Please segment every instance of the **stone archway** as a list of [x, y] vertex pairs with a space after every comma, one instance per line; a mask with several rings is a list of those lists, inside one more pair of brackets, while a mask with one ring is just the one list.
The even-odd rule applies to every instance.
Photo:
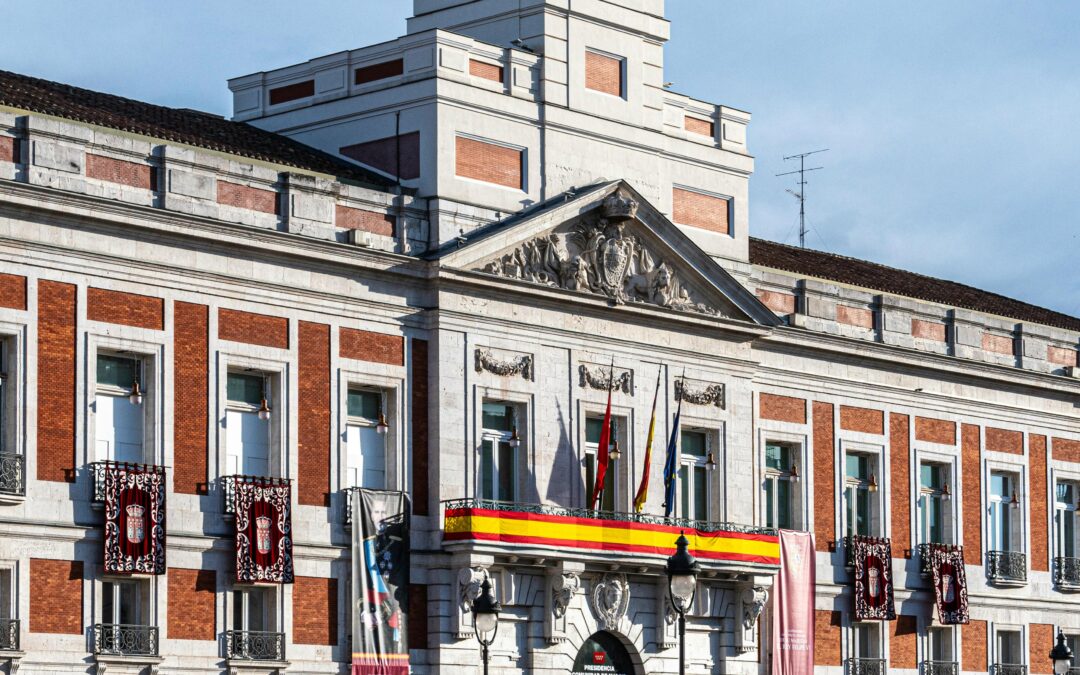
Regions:
[[635, 658], [631, 651], [633, 648], [617, 635], [607, 631], [599, 631], [586, 639], [576, 655], [571, 675], [639, 675], [643, 672], [640, 658]]

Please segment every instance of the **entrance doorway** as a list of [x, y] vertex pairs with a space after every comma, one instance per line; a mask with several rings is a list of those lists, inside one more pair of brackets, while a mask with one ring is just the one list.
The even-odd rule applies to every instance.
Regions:
[[609, 632], [598, 632], [589, 637], [582, 646], [575, 659], [572, 675], [636, 675], [636, 670], [628, 650], [619, 639]]

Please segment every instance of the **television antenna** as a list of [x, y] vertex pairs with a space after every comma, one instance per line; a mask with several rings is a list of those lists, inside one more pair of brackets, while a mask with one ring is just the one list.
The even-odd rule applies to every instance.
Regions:
[[821, 166], [808, 168], [805, 167], [805, 160], [808, 156], [828, 151], [830, 149], [822, 149], [809, 152], [784, 157], [783, 160], [788, 161], [798, 159], [800, 165], [798, 170], [777, 174], [777, 177], [789, 175], [798, 174], [800, 179], [796, 182], [799, 187], [799, 191], [789, 189], [785, 190], [799, 200], [800, 206], [800, 210], [799, 217], [800, 221], [799, 236], [799, 244], [800, 248], [805, 248], [806, 225], [805, 220], [806, 187], [805, 173], [810, 171], [824, 169]]

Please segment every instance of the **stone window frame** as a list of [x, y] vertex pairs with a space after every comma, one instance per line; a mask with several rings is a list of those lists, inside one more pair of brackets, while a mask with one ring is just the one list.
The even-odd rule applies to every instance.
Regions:
[[[1062, 482], [1074, 484], [1074, 493], [1078, 502], [1076, 512], [1076, 557], [1080, 558], [1080, 470], [1070, 463], [1066, 463], [1060, 460], [1056, 461], [1048, 458], [1050, 464], [1047, 478], [1049, 493], [1048, 504], [1051, 528], [1049, 535], [1051, 565], [1055, 557], [1062, 557], [1058, 545], [1059, 533], [1058, 533], [1056, 488], [1058, 483]], [[1080, 631], [1077, 631], [1076, 635], [1080, 638]], [[1037, 513], [1031, 516], [1036, 517]]]
[[346, 431], [349, 421], [347, 400], [349, 389], [377, 390], [382, 394], [385, 407], [383, 411], [389, 428], [385, 437], [386, 451], [386, 490], [407, 491], [407, 458], [405, 446], [408, 436], [405, 423], [405, 383], [403, 366], [384, 366], [377, 368], [375, 363], [371, 369], [337, 367], [337, 391], [330, 404], [336, 407], [336, 438], [337, 452], [332, 454], [331, 471], [339, 491], [349, 487], [346, 477], [348, 452]]
[[[0, 617], [11, 619], [20, 619], [22, 615], [20, 604], [21, 597], [20, 588], [21, 578], [20, 561], [16, 559], [4, 558], [0, 560], [0, 572], [8, 572], [8, 579], [9, 605], [6, 609], [7, 615], [4, 617], [4, 609], [0, 607]], [[28, 626], [24, 620], [20, 626], [22, 631], [28, 630]]]
[[914, 478], [911, 482], [912, 525], [911, 534], [914, 545], [931, 542], [923, 542], [920, 504], [922, 496], [921, 471], [923, 464], [933, 464], [945, 466], [947, 474], [945, 482], [950, 491], [950, 498], [947, 502], [945, 525], [946, 542], [936, 542], [954, 545], [963, 544], [961, 509], [962, 496], [958, 480], [960, 475], [960, 458], [956, 448], [916, 441], [915, 446]]
[[[709, 417], [687, 413], [685, 408], [680, 418], [679, 439], [676, 466], [680, 469], [684, 464], [682, 453], [682, 433], [686, 431], [695, 431], [704, 432], [707, 437], [706, 458], [699, 463], [707, 462], [708, 454], [712, 453], [716, 464], [712, 470], [706, 470], [706, 482], [708, 493], [706, 499], [706, 522], [722, 522], [727, 520], [727, 481], [720, 479], [724, 471], [727, 452], [727, 433], [728, 421], [726, 417]], [[677, 517], [683, 517], [680, 511], [682, 500], [682, 482], [677, 479], [676, 490], [676, 505], [672, 512]], [[662, 472], [658, 478], [662, 490]], [[671, 402], [673, 407], [678, 407], [677, 402]]]
[[1030, 658], [1029, 641], [1027, 626], [1023, 624], [1017, 624], [1005, 622], [997, 622], [991, 621], [988, 630], [988, 656], [991, 665], [1000, 664], [998, 649], [998, 634], [1002, 632], [1014, 632], [1019, 634], [1019, 650], [1021, 657], [1020, 665], [1027, 665]]
[[166, 428], [167, 421], [171, 422], [172, 417], [165, 404], [171, 397], [167, 395], [166, 378], [166, 344], [161, 340], [149, 340], [115, 333], [134, 331], [143, 332], [151, 329], [128, 328], [122, 331], [111, 330], [107, 333], [87, 331], [84, 354], [85, 364], [85, 381], [83, 390], [85, 417], [85, 433], [83, 445], [84, 464], [103, 461], [107, 458], [97, 456], [96, 433], [97, 360], [99, 355], [114, 355], [126, 358], [134, 358], [140, 361], [140, 387], [143, 393], [143, 463], [160, 466], [168, 466], [169, 460], [165, 439], [172, 437], [170, 428]]
[[767, 425], [759, 422], [758, 437], [758, 449], [755, 455], [755, 464], [757, 468], [756, 495], [760, 502], [756, 510], [759, 524], [765, 524], [764, 482], [768, 473], [766, 466], [766, 445], [773, 442], [797, 449], [795, 463], [799, 468], [799, 481], [793, 485], [792, 493], [795, 498], [792, 510], [792, 528], [801, 531], [812, 531], [812, 509], [806, 508], [811, 502], [809, 498], [813, 480], [812, 472], [807, 457], [810, 436], [804, 431], [787, 431], [776, 428], [777, 425], [797, 427], [806, 427], [788, 423], [772, 422]]
[[945, 625], [932, 623], [931, 617], [920, 617], [921, 629], [917, 643], [918, 664], [929, 661], [934, 661], [930, 640], [930, 634], [932, 630], [943, 630], [948, 632], [948, 643], [950, 655], [946, 662], [960, 662], [960, 641], [961, 631], [956, 625]]
[[871, 501], [871, 529], [870, 536], [881, 537], [889, 537], [890, 523], [889, 477], [884, 469], [887, 464], [886, 444], [878, 442], [857, 441], [841, 437], [839, 444], [839, 477], [836, 498], [838, 507], [839, 531], [844, 537], [848, 536], [848, 521], [846, 499], [846, 493], [848, 488], [847, 467], [847, 457], [849, 453], [870, 456], [873, 461], [871, 471], [877, 482], [877, 490]]
[[[640, 475], [641, 467], [636, 465], [635, 460], [640, 459], [634, 454], [635, 424], [635, 408], [633, 404], [625, 405], [618, 405], [612, 401], [612, 418], [622, 420], [626, 423], [619, 426], [617, 437], [620, 445], [621, 459], [617, 462], [616, 491], [614, 506], [616, 512], [631, 512], [634, 494], [636, 490], [635, 475]], [[575, 450], [580, 468], [584, 490], [581, 500], [581, 508], [589, 508], [593, 486], [586, 484], [588, 457], [586, 435], [586, 419], [591, 418], [603, 418], [606, 406], [606, 392], [602, 401], [592, 398], [579, 398], [577, 402], [578, 421]], [[657, 455], [658, 439], [663, 434], [656, 434], [653, 445], [654, 459]], [[658, 422], [662, 418], [658, 414]]]
[[[291, 403], [294, 384], [291, 374], [293, 366], [290, 360], [260, 355], [248, 355], [236, 350], [219, 349], [211, 356], [216, 358], [214, 385], [216, 396], [215, 418], [212, 430], [216, 437], [212, 443], [218, 478], [230, 475], [227, 468], [228, 449], [227, 444], [226, 414], [228, 410], [228, 376], [230, 372], [251, 372], [261, 374], [268, 379], [271, 396], [267, 399], [271, 409], [270, 456], [269, 477], [292, 479], [291, 437], [295, 432]], [[270, 349], [287, 354], [287, 350]], [[295, 503], [296, 493], [293, 489], [293, 499]]]
[[0, 452], [22, 455], [24, 464], [23, 495], [0, 495], [5, 502], [23, 501], [28, 488], [27, 484], [31, 476], [35, 475], [30, 464], [32, 458], [28, 455], [27, 416], [22, 412], [28, 410], [27, 401], [28, 360], [27, 345], [28, 327], [26, 323], [0, 320], [0, 341], [3, 345], [0, 349], [0, 371], [4, 376], [2, 384], [3, 393], [0, 397], [0, 405], [4, 406], [0, 413], [3, 417], [0, 427]]
[[536, 445], [533, 436], [536, 393], [519, 389], [495, 387], [475, 383], [473, 391], [471, 422], [472, 450], [473, 465], [467, 475], [472, 477], [472, 486], [466, 485], [465, 494], [473, 496], [478, 499], [482, 498], [482, 474], [483, 406], [485, 402], [499, 402], [515, 406], [518, 425], [518, 435], [521, 442], [516, 451], [517, 455], [515, 471], [517, 477], [515, 501], [526, 503], [540, 500], [537, 485], [529, 486], [523, 484], [521, 476], [531, 473], [535, 479], [537, 465], [535, 458]]
[[1011, 534], [1018, 543], [1014, 545], [1012, 551], [1024, 553], [1030, 579], [1031, 564], [1030, 553], [1031, 549], [1029, 515], [1030, 484], [1026, 456], [1018, 456], [1019, 461], [1008, 461], [991, 458], [984, 459], [982, 471], [983, 481], [982, 497], [983, 503], [982, 532], [983, 549], [982, 554], [996, 549], [991, 548], [991, 519], [989, 513], [991, 501], [990, 496], [992, 474], [1003, 473], [1011, 474], [1014, 480], [1019, 504], [1019, 513], [1016, 518], [1019, 531]]

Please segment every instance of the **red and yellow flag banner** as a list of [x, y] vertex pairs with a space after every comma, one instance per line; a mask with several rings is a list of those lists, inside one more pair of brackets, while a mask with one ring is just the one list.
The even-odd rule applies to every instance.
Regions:
[[706, 530], [664, 523], [662, 518], [636, 516], [632, 521], [558, 514], [558, 509], [547, 509], [543, 514], [510, 505], [497, 505], [491, 502], [474, 503], [466, 501], [448, 504], [445, 514], [444, 542], [472, 541], [524, 545], [537, 547], [616, 552], [667, 557], [674, 552], [676, 539], [681, 531], [688, 538], [691, 554], [704, 561], [724, 561], [775, 566], [779, 564], [779, 541], [775, 532], [750, 528]]

